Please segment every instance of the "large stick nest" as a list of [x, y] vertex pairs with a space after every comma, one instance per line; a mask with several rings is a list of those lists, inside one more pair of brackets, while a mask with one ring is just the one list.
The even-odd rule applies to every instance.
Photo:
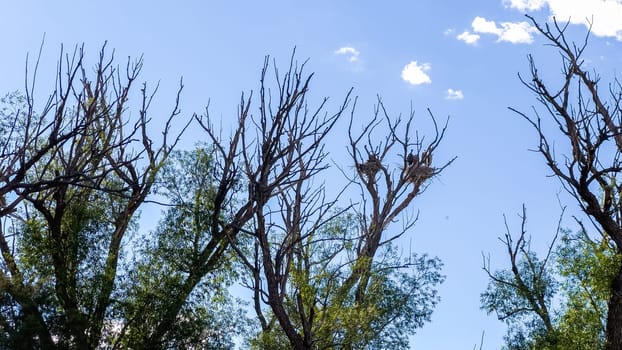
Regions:
[[359, 172], [366, 175], [370, 179], [374, 179], [376, 175], [382, 167], [380, 160], [375, 154], [370, 154], [368, 160], [365, 162], [357, 165]]
[[424, 151], [420, 158], [419, 154], [412, 155], [414, 154], [410, 153], [407, 157], [407, 165], [405, 169], [405, 178], [416, 185], [420, 185], [427, 180], [434, 176], [436, 169], [431, 166], [432, 160], [432, 154], [428, 151]]

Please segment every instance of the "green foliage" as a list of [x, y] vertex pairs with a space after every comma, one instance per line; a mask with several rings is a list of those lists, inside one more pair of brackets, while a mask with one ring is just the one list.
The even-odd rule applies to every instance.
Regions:
[[[158, 343], [161, 348], [189, 349], [195, 348], [208, 349], [225, 349], [233, 347], [233, 336], [243, 333], [247, 326], [247, 321], [241, 307], [242, 302], [231, 297], [228, 290], [237, 277], [231, 254], [220, 260], [217, 266], [207, 268], [201, 261], [203, 252], [213, 236], [212, 228], [213, 198], [215, 191], [213, 180], [212, 158], [209, 149], [199, 147], [193, 151], [173, 153], [161, 173], [159, 180], [162, 186], [158, 189], [171, 203], [154, 232], [150, 233], [137, 252], [135, 264], [128, 275], [129, 289], [122, 312], [129, 320], [129, 327], [123, 341], [127, 346], [138, 347], [153, 335], [159, 322], [170, 313], [176, 313], [175, 319]], [[190, 283], [194, 278], [199, 279], [194, 283]]]
[[[518, 263], [518, 272], [522, 280], [529, 282], [528, 288], [518, 288], [514, 282], [517, 276], [510, 270], [501, 270], [494, 272], [486, 290], [481, 296], [482, 308], [489, 313], [496, 312], [499, 319], [505, 321], [509, 326], [506, 338], [506, 349], [539, 349], [552, 350], [573, 349], [582, 350], [603, 349], [607, 309], [611, 282], [617, 271], [621, 259], [606, 236], [602, 236], [597, 240], [592, 239], [583, 230], [575, 234], [565, 230], [554, 253], [554, 260], [545, 266], [532, 250], [527, 250]], [[531, 306], [530, 299], [543, 297], [549, 311], [556, 307], [552, 314], [552, 326], [547, 327], [542, 318]], [[544, 270], [542, 278], [537, 278], [533, 271]]]
[[15, 139], [15, 134], [22, 136], [24, 128], [27, 118], [28, 106], [26, 102], [26, 98], [20, 91], [14, 91], [6, 94], [0, 98], [0, 146], [6, 142], [11, 138]]
[[[44, 218], [34, 210], [32, 214], [21, 213], [26, 219], [20, 223], [14, 221], [12, 232], [15, 236], [16, 249], [15, 260], [19, 265], [24, 285], [28, 287], [23, 292], [36, 303], [41, 311], [51, 333], [56, 335], [59, 343], [68, 346], [72, 343], [67, 328], [69, 322], [73, 322], [82, 316], [68, 314], [59, 301], [55, 290], [56, 276], [53, 259], [54, 252], [60, 249], [70, 253], [62, 256], [65, 260], [63, 264], [68, 267], [67, 273], [75, 276], [75, 285], [70, 292], [75, 295], [79, 310], [85, 314], [92, 312], [101, 281], [103, 266], [111, 228], [109, 203], [105, 197], [96, 195], [82, 197], [74, 193], [80, 200], [71, 201], [61, 220], [61, 233], [66, 238], [61, 241], [62, 246], [51, 237], [51, 233]], [[34, 320], [21, 313], [21, 307], [15, 305], [12, 310], [14, 314], [10, 331], [6, 334], [8, 343], [25, 341], [31, 336]], [[89, 327], [84, 319], [84, 328]], [[3, 297], [11, 299], [7, 294]]]
[[603, 349], [607, 309], [607, 303], [609, 299], [611, 282], [616, 274], [620, 263], [620, 256], [616, 253], [612, 243], [607, 236], [603, 236], [598, 240], [593, 240], [582, 231], [573, 235], [569, 234], [562, 237], [562, 244], [558, 250], [558, 266], [559, 274], [563, 279], [562, 288], [566, 301], [561, 312], [559, 324], [560, 333], [564, 334], [564, 346], [571, 346], [578, 349]]
[[[533, 252], [529, 252], [529, 259], [523, 257], [517, 262], [517, 266], [525, 285], [521, 285], [517, 283], [514, 273], [510, 270], [501, 270], [493, 272], [493, 277], [486, 290], [481, 296], [482, 308], [489, 313], [495, 312], [500, 319], [505, 321], [509, 324], [517, 322], [529, 317], [534, 310], [530, 302], [531, 298], [542, 298], [548, 306], [551, 300], [558, 288], [557, 283], [554, 278], [550, 267], [543, 264]], [[543, 273], [539, 274], [542, 269]]]
[[541, 316], [536, 312], [538, 311], [534, 305], [534, 300], [542, 300], [548, 307], [558, 288], [557, 283], [554, 278], [554, 271], [542, 261], [531, 251], [527, 251], [525, 255], [521, 256], [516, 264], [521, 278], [519, 282], [512, 270], [499, 270], [494, 272], [485, 292], [481, 293], [481, 306], [488, 313], [496, 313], [498, 318], [508, 324], [509, 328], [506, 340], [508, 349], [536, 349], [546, 348], [544, 344], [554, 344], [556, 336], [550, 332]]
[[[152, 96], [141, 90], [143, 102], [138, 121], [127, 117], [125, 103], [132, 95], [130, 89], [142, 66], [142, 60], [127, 65], [124, 82], [102, 50], [94, 81], [88, 78], [79, 50], [75, 66], [66, 55], [67, 72], [58, 70], [59, 85], [39, 117], [32, 109], [32, 102], [15, 92], [0, 100], [0, 156], [6, 163], [0, 208], [11, 228], [0, 227], [3, 262], [0, 266], [0, 348], [65, 349], [125, 348], [136, 349], [231, 349], [235, 339], [245, 338], [249, 347], [257, 349], [278, 349], [301, 343], [295, 335], [305, 333], [304, 346], [321, 349], [408, 349], [408, 338], [428, 321], [439, 299], [436, 288], [443, 280], [440, 260], [423, 255], [404, 255], [391, 243], [415, 223], [405, 223], [402, 232], [385, 238], [384, 231], [422, 190], [411, 177], [399, 176], [399, 185], [391, 186], [387, 169], [387, 205], [382, 215], [375, 213], [368, 224], [355, 209], [329, 214], [338, 201], [328, 202], [322, 187], [315, 191], [312, 184], [327, 158], [323, 141], [349, 103], [348, 96], [337, 113], [320, 120], [324, 103], [311, 115], [304, 100], [310, 77], [304, 79], [294, 64], [282, 80], [277, 77], [281, 105], [272, 113], [270, 90], [262, 88], [268, 60], [262, 74], [260, 117], [249, 115], [250, 101], [241, 100], [240, 125], [228, 146], [220, 141], [210, 123], [196, 117], [214, 145], [198, 147], [191, 151], [170, 153], [179, 139], [168, 134], [173, 119], [179, 112], [177, 103], [166, 122], [160, 143], [153, 141], [147, 133], [148, 111]], [[257, 296], [255, 307], [263, 329], [255, 334], [245, 313], [246, 305], [228, 292], [236, 282], [246, 283], [243, 268], [252, 269]], [[154, 194], [168, 205], [153, 232], [139, 232], [136, 220], [141, 206]], [[410, 146], [425, 147], [407, 140], [412, 114], [406, 126], [405, 139], [388, 142], [403, 145], [403, 155]], [[428, 160], [445, 133], [444, 127], [424, 151]], [[391, 137], [396, 137], [400, 119], [389, 124]], [[356, 164], [356, 143], [349, 134]], [[431, 170], [436, 175], [449, 164]], [[273, 311], [261, 309], [261, 303], [271, 306]], [[287, 328], [282, 315], [292, 318]], [[376, 118], [364, 132], [375, 128]], [[265, 298], [284, 300], [279, 305]], [[268, 292], [260, 285], [271, 282]]]
[[[305, 315], [313, 314], [313, 349], [409, 349], [408, 338], [429, 321], [432, 311], [439, 300], [436, 288], [445, 278], [439, 273], [442, 265], [439, 259], [417, 254], [402, 258], [396, 246], [385, 244], [372, 264], [371, 274], [364, 299], [356, 301], [356, 287], [344, 287], [347, 278], [361, 261], [353, 259], [357, 248], [349, 244], [356, 235], [357, 226], [353, 215], [343, 214], [336, 217], [307, 239], [303, 249], [311, 260], [307, 265], [299, 262], [293, 269], [289, 287], [290, 292], [286, 297], [288, 313], [298, 329], [302, 329], [299, 303], [304, 304]], [[265, 349], [288, 348], [290, 342], [276, 323], [270, 330], [260, 332], [250, 343], [254, 349]]]

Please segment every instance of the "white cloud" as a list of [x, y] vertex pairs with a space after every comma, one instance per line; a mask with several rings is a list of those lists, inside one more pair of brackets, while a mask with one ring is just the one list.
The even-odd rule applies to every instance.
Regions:
[[504, 4], [508, 7], [523, 11], [537, 11], [547, 7], [551, 17], [555, 17], [560, 23], [564, 23], [568, 21], [573, 24], [582, 24], [588, 27], [592, 24], [591, 30], [594, 35], [606, 37], [615, 37], [617, 40], [622, 41], [622, 0], [504, 0]]
[[447, 89], [445, 99], [452, 100], [462, 100], [464, 97], [463, 92], [460, 90], [456, 90], [449, 88], [451, 89]]
[[453, 34], [455, 30], [453, 28], [449, 28], [447, 29], [442, 33], [446, 36], [452, 35]]
[[526, 22], [503, 22], [499, 24], [502, 26], [502, 31], [499, 37], [499, 41], [504, 41], [512, 43], [533, 43], [533, 37], [532, 33], [537, 31], [533, 26]]
[[494, 34], [498, 35], [500, 34], [500, 30], [497, 26], [495, 22], [496, 21], [489, 21], [482, 17], [476, 16], [472, 23], [472, 27], [475, 32], [481, 33]]
[[473, 45], [476, 44], [480, 37], [480, 35], [472, 33], [469, 32], [469, 31], [465, 31], [457, 36], [456, 37], [457, 39], [465, 42], [465, 43]]
[[345, 46], [338, 49], [338, 50], [334, 51], [335, 54], [340, 55], [347, 55], [350, 62], [357, 62], [359, 57], [360, 53], [358, 50], [353, 47], [349, 46]]
[[546, 3], [546, 0], [503, 0], [506, 7], [514, 8], [523, 11], [527, 10], [532, 11], [541, 9]]
[[428, 84], [432, 82], [429, 75], [425, 73], [431, 69], [431, 65], [428, 63], [424, 63], [420, 64], [416, 61], [412, 61], [406, 65], [405, 65], [401, 73], [402, 79], [409, 83], [413, 85]]
[[622, 0], [546, 0], [548, 4], [551, 15], [561, 22], [569, 20], [574, 24], [583, 24], [587, 26], [592, 23], [591, 31], [595, 36], [614, 37], [618, 40], [622, 41]]
[[472, 23], [472, 28], [475, 33], [490, 34], [496, 35], [499, 42], [507, 42], [515, 44], [524, 43], [533, 43], [533, 33], [537, 31], [533, 26], [526, 22], [502, 22], [497, 25], [495, 21], [485, 19], [485, 18], [477, 16]]

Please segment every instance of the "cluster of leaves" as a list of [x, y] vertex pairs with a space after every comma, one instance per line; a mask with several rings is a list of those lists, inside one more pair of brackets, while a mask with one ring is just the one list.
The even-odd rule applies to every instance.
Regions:
[[558, 252], [558, 272], [561, 277], [560, 285], [564, 296], [564, 304], [560, 312], [558, 329], [560, 334], [564, 334], [562, 345], [579, 349], [602, 349], [604, 344], [608, 302], [611, 292], [611, 283], [616, 275], [619, 267], [622, 262], [609, 238], [605, 234], [595, 241], [587, 236], [583, 230], [574, 235], [564, 235]]

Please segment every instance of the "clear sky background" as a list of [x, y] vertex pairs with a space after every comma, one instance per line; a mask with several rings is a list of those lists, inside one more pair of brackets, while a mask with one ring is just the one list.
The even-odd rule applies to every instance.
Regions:
[[[144, 54], [145, 66], [141, 78], [153, 86], [160, 81], [160, 93], [152, 111], [155, 124], [170, 110], [179, 79], [183, 76], [185, 86], [181, 107], [184, 116], [203, 111], [209, 100], [212, 117], [222, 118], [224, 127], [234, 120], [240, 92], [257, 89], [260, 70], [265, 54], [271, 54], [284, 68], [294, 46], [299, 60], [310, 58], [307, 71], [316, 73], [312, 87], [312, 101], [330, 95], [333, 109], [351, 86], [359, 99], [356, 120], [362, 124], [371, 117], [377, 93], [382, 97], [390, 114], [408, 113], [412, 102], [422, 129], [429, 129], [426, 107], [441, 120], [450, 115], [449, 131], [435, 159], [458, 158], [415, 203], [421, 219], [402, 243], [418, 252], [439, 256], [444, 262], [445, 283], [439, 288], [442, 300], [429, 323], [412, 338], [412, 349], [472, 349], [485, 330], [484, 349], [499, 349], [506, 326], [479, 309], [479, 297], [488, 280], [482, 269], [482, 252], [490, 255], [493, 268], [507, 265], [502, 245], [496, 238], [504, 233], [503, 214], [507, 214], [511, 227], [519, 229], [518, 215], [524, 202], [528, 209], [528, 228], [537, 247], [543, 248], [552, 238], [561, 209], [558, 199], [576, 214], [577, 208], [550, 173], [539, 155], [527, 150], [536, 146], [536, 135], [526, 122], [506, 108], [511, 106], [527, 112], [537, 103], [533, 95], [518, 81], [517, 73], [528, 74], [527, 54], [533, 54], [542, 74], [554, 83], [560, 72], [560, 56], [545, 43], [523, 16], [528, 12], [542, 24], [555, 16], [561, 21], [572, 21], [567, 35], [580, 42], [586, 33], [586, 18], [594, 22], [585, 66], [600, 71], [604, 81], [611, 79], [622, 64], [622, 0], [520, 0], [320, 1], [71, 1], [53, 1], [5, 1], [0, 11], [0, 95], [23, 88], [26, 53], [35, 56], [45, 33], [45, 42], [38, 86], [41, 95], [50, 90], [61, 43], [68, 49], [84, 42], [89, 61], [95, 63], [99, 49], [106, 40], [121, 64], [126, 57]], [[329, 141], [335, 163], [345, 163], [345, 135], [337, 135]], [[181, 146], [187, 148], [206, 138], [197, 129], [187, 132]], [[159, 209], [146, 209], [142, 221], [146, 229], [156, 220]], [[568, 227], [575, 228], [568, 217]]]

